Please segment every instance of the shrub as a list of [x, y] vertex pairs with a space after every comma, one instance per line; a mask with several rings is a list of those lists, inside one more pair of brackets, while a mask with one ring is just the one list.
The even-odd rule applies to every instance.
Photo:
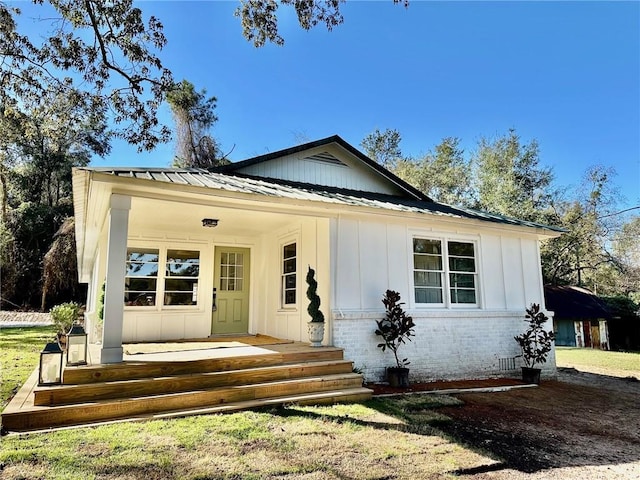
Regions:
[[544, 324], [549, 318], [540, 309], [540, 305], [534, 303], [526, 311], [525, 321], [527, 321], [529, 325], [526, 331], [519, 335], [514, 337], [521, 349], [523, 359], [526, 367], [533, 368], [537, 364], [545, 363], [548, 355], [552, 348], [552, 343], [555, 337], [553, 332], [544, 330]]
[[400, 301], [400, 293], [391, 290], [387, 290], [382, 301], [385, 306], [386, 314], [384, 319], [376, 321], [378, 327], [375, 332], [376, 335], [382, 336], [384, 342], [377, 345], [383, 352], [388, 348], [393, 352], [398, 369], [406, 366], [410, 363], [407, 358], [401, 359], [397, 356], [399, 347], [413, 336], [415, 324], [411, 316], [408, 316], [401, 306], [405, 304]]
[[81, 311], [81, 306], [74, 302], [68, 302], [53, 307], [50, 311], [51, 316], [54, 323], [60, 333], [67, 333], [70, 329], [74, 322], [76, 322]]

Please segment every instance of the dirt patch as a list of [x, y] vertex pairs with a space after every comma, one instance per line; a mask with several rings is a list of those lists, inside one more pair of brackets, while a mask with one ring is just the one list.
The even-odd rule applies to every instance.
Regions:
[[570, 369], [559, 369], [558, 381], [544, 381], [538, 388], [522, 389], [490, 394], [465, 394], [455, 396], [465, 403], [459, 407], [447, 407], [437, 410], [453, 420], [438, 425], [439, 429], [468, 445], [482, 450], [504, 461], [498, 468], [494, 465], [486, 471], [456, 472], [479, 478], [513, 478], [519, 474], [536, 474], [540, 478], [640, 478], [640, 382], [580, 372]]

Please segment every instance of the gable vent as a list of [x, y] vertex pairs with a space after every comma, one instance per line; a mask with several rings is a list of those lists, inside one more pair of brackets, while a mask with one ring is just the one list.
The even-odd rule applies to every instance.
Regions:
[[327, 152], [323, 152], [318, 154], [303, 158], [305, 160], [309, 160], [319, 162], [336, 165], [347, 166], [334, 156]]

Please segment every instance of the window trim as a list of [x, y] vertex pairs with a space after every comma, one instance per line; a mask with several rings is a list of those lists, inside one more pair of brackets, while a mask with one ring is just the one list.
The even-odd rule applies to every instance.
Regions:
[[[282, 311], [290, 311], [297, 310], [300, 297], [300, 290], [299, 285], [300, 275], [299, 273], [300, 243], [297, 237], [289, 238], [280, 242], [279, 247], [280, 279], [280, 292], [279, 309]], [[293, 290], [291, 289], [285, 289], [285, 278], [291, 275], [295, 275], [295, 289], [294, 289], [296, 300], [294, 303], [285, 303], [285, 296], [286, 290]], [[285, 260], [290, 260], [291, 258], [295, 259], [295, 270], [292, 272], [285, 273], [284, 268]], [[295, 257], [284, 258], [284, 249], [291, 245], [295, 245]]]
[[[480, 256], [479, 239], [456, 235], [438, 234], [431, 232], [415, 232], [408, 236], [409, 270], [410, 289], [411, 295], [410, 305], [416, 308], [423, 309], [454, 309], [458, 310], [471, 309], [482, 309], [481, 296], [481, 288], [480, 281], [481, 277], [480, 266]], [[441, 274], [443, 299], [443, 303], [420, 303], [416, 301], [415, 292], [416, 287], [414, 274], [416, 270], [414, 260], [414, 249], [413, 244], [415, 239], [430, 240], [441, 242], [442, 248], [442, 269]], [[452, 272], [449, 265], [449, 242], [455, 242], [472, 244], [474, 249], [474, 261], [475, 271], [469, 274], [473, 275], [474, 279], [475, 303], [456, 303], [452, 302], [451, 293], [451, 284], [450, 277], [451, 273], [468, 273], [458, 271]]]
[[[203, 280], [202, 261], [206, 256], [202, 244], [142, 244], [138, 242], [127, 243], [127, 250], [134, 249], [143, 249], [158, 250], [158, 274], [156, 278], [156, 300], [155, 305], [136, 306], [134, 305], [123, 305], [125, 311], [131, 311], [138, 312], [188, 310], [190, 311], [203, 309], [206, 301], [202, 296], [202, 278]], [[199, 255], [200, 266], [198, 277], [192, 277], [197, 278], [198, 288], [198, 297], [195, 304], [190, 305], [164, 305], [165, 287], [166, 279], [172, 278], [166, 274], [168, 250], [184, 250], [197, 251]]]

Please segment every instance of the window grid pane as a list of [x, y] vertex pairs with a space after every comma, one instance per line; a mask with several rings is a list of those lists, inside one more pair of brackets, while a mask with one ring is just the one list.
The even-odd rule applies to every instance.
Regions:
[[244, 271], [243, 266], [243, 253], [224, 252], [221, 254], [220, 277], [220, 291], [243, 291], [243, 275]]
[[414, 298], [416, 303], [440, 304], [443, 303], [443, 267], [442, 242], [438, 240], [434, 240], [413, 238], [414, 288]]
[[297, 243], [291, 243], [282, 247], [282, 269], [281, 278], [282, 300], [282, 306], [290, 306], [296, 304], [297, 266]]
[[[470, 242], [448, 241], [414, 238], [413, 243], [414, 297], [417, 304], [477, 304], [477, 276], [475, 252], [475, 244]], [[448, 279], [448, 286], [444, 284], [444, 279]], [[444, 297], [448, 290], [448, 298]]]

